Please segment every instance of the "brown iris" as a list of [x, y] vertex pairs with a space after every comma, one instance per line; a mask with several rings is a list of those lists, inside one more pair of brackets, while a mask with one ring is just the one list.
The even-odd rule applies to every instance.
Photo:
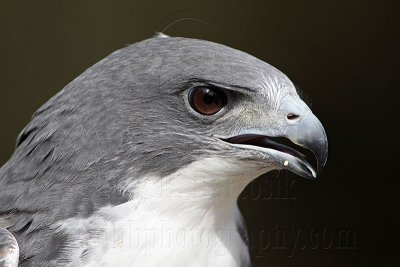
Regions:
[[205, 115], [212, 115], [216, 113], [222, 109], [226, 105], [227, 101], [227, 97], [224, 91], [220, 89], [216, 88], [204, 87], [198, 87], [191, 90], [189, 97], [189, 102], [192, 108], [199, 113]]

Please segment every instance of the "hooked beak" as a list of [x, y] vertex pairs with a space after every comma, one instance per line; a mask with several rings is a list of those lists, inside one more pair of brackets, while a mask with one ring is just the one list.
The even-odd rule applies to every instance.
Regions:
[[307, 149], [313, 153], [317, 161], [317, 172], [321, 173], [326, 163], [328, 155], [328, 143], [327, 136], [323, 127], [321, 123], [318, 119], [312, 112], [308, 112], [304, 117], [298, 124], [291, 126], [286, 129], [285, 137], [289, 139], [295, 144]]
[[[255, 150], [265, 153], [273, 157], [280, 167], [288, 170], [298, 175], [306, 178], [315, 179], [325, 166], [328, 154], [328, 143], [326, 134], [322, 125], [316, 116], [309, 110], [295, 122], [288, 125], [282, 133], [274, 134], [274, 136], [270, 136], [259, 131], [255, 134], [250, 132], [227, 138], [219, 138], [223, 141], [237, 147]], [[314, 168], [311, 163], [313, 157], [317, 165]]]

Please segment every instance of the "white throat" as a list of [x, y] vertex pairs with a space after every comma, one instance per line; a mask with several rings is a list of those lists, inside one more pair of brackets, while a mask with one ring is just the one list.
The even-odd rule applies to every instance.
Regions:
[[[90, 218], [82, 222], [63, 222], [63, 226], [74, 224], [84, 224], [92, 232], [101, 227], [101, 233], [95, 237], [81, 237], [76, 243], [76, 250], [72, 249], [70, 253], [78, 256], [85, 247], [90, 249], [91, 255], [84, 266], [207, 266], [249, 266], [249, 260], [248, 249], [238, 230], [242, 223], [241, 215], [237, 206], [237, 198], [247, 184], [252, 180], [268, 170], [263, 166], [237, 160], [226, 160], [210, 158], [195, 162], [180, 170], [166, 177], [148, 177], [136, 180], [124, 186], [124, 191], [132, 196], [131, 200], [119, 206], [105, 208]], [[82, 246], [85, 238], [90, 239], [89, 243]], [[67, 227], [61, 227], [64, 233], [69, 231]]]

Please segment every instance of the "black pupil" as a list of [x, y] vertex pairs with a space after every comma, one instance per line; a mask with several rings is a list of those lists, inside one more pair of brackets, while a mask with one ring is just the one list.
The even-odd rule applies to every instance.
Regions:
[[205, 104], [210, 105], [216, 100], [216, 93], [210, 90], [211, 89], [207, 89], [203, 91], [204, 97], [203, 95], [203, 100]]

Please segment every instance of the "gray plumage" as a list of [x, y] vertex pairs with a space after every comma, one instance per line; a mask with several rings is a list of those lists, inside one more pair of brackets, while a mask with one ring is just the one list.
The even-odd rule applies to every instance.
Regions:
[[[70, 237], [59, 233], [54, 235], [53, 223], [70, 218], [87, 218], [99, 209], [108, 205], [115, 206], [126, 202], [130, 198], [118, 186], [126, 180], [150, 175], [167, 176], [199, 159], [213, 156], [228, 157], [238, 152], [213, 143], [212, 138], [213, 134], [235, 135], [243, 128], [258, 128], [255, 118], [260, 118], [263, 110], [277, 109], [280, 100], [287, 95], [297, 96], [295, 89], [287, 77], [271, 66], [247, 54], [222, 45], [200, 40], [168, 37], [164, 38], [151, 38], [116, 51], [87, 70], [41, 107], [33, 116], [31, 121], [19, 135], [15, 152], [9, 160], [0, 170], [0, 224], [14, 234], [20, 245], [20, 266], [62, 266], [71, 261], [64, 253]], [[222, 85], [236, 91], [232, 96], [239, 103], [238, 107], [227, 107], [230, 111], [223, 116], [216, 116], [204, 119], [188, 111], [187, 90], [194, 86], [205, 84]], [[282, 129], [282, 122], [270, 118], [263, 120], [263, 126], [272, 130]], [[243, 151], [242, 157], [246, 158], [249, 152]]]

